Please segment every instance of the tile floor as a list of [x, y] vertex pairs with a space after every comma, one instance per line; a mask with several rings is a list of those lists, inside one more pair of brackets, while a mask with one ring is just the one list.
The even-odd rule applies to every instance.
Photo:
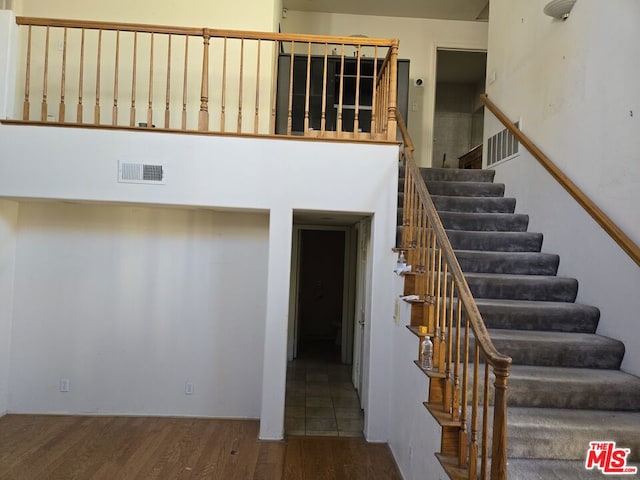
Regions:
[[357, 393], [351, 382], [351, 366], [311, 359], [297, 359], [287, 365], [287, 375], [285, 413], [285, 434], [290, 435], [362, 437], [364, 418]]

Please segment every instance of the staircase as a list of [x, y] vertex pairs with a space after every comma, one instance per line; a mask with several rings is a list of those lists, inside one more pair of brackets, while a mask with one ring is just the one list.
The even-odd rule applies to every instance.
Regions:
[[[615, 441], [618, 447], [630, 449], [629, 462], [640, 462], [640, 378], [624, 373], [620, 369], [625, 347], [622, 342], [595, 334], [600, 314], [597, 307], [575, 303], [578, 287], [578, 280], [557, 276], [559, 255], [541, 252], [543, 238], [541, 233], [528, 232], [528, 216], [514, 213], [516, 199], [504, 197], [504, 185], [493, 183], [494, 170], [420, 169], [423, 177], [496, 348], [514, 360], [508, 383], [508, 473], [510, 479], [577, 479], [604, 478], [600, 470], [586, 471], [585, 462], [590, 441]], [[402, 206], [403, 176], [401, 171], [400, 200]], [[399, 225], [402, 219], [402, 209], [398, 208]]]

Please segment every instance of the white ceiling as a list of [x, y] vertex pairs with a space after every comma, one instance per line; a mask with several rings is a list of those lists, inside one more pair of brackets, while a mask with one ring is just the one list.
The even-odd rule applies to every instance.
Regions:
[[471, 21], [488, 19], [488, 0], [357, 0], [284, 0], [284, 7], [291, 10], [318, 12], [340, 13], [404, 17], [427, 18], [453, 20], [466, 20]]

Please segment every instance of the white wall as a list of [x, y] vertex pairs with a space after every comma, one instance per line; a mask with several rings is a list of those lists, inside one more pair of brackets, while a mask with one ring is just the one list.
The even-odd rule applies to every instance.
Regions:
[[[495, 72], [497, 81], [487, 87], [489, 96], [513, 120], [521, 119], [522, 130], [636, 242], [640, 244], [640, 215], [636, 206], [640, 203], [640, 164], [638, 160], [638, 133], [640, 129], [640, 93], [635, 80], [640, 74], [640, 60], [636, 46], [640, 39], [636, 21], [640, 16], [640, 4], [633, 0], [619, 0], [612, 9], [610, 3], [593, 0], [582, 0], [576, 3], [569, 19], [564, 22], [547, 17], [541, 12], [546, 1], [496, 0], [492, 2], [489, 32], [488, 78]], [[596, 305], [603, 312], [598, 332], [623, 340], [627, 348], [622, 369], [640, 375], [640, 330], [637, 325], [637, 313], [640, 307], [637, 291], [640, 284], [640, 269], [580, 210], [525, 151], [518, 158], [497, 167], [496, 181], [506, 181], [508, 194], [518, 198], [518, 210], [531, 214], [531, 229], [545, 233], [544, 249], [561, 254], [560, 274], [578, 278], [580, 282], [579, 301]], [[485, 138], [502, 128], [488, 113], [485, 122]]]
[[[264, 371], [269, 373], [263, 380], [261, 417], [266, 429], [260, 434], [264, 438], [281, 438], [284, 400], [288, 295], [292, 213], [294, 209], [308, 210], [361, 212], [375, 215], [371, 302], [367, 336], [372, 345], [368, 359], [377, 363], [369, 375], [368, 415], [377, 422], [367, 427], [368, 438], [387, 441], [389, 364], [379, 359], [389, 358], [387, 342], [391, 304], [387, 273], [392, 271], [397, 172], [397, 146], [385, 146], [166, 134], [154, 132], [134, 132], [12, 126], [2, 125], [0, 129], [0, 140], [4, 149], [0, 164], [0, 195], [10, 197], [210, 207], [270, 211], [272, 227], [269, 231], [269, 280], [266, 309], [260, 320], [268, 325], [268, 334], [265, 338]], [[165, 164], [167, 175], [167, 185], [117, 184], [117, 161], [128, 160]]]
[[265, 31], [271, 31], [281, 12], [276, 10], [276, 0], [257, 0], [221, 1], [191, 0], [188, 5], [171, 0], [141, 1], [114, 0], [109, 2], [88, 2], [77, 0], [59, 0], [52, 2], [45, 0], [16, 0], [14, 10], [17, 15], [56, 18], [154, 24], [178, 26], [193, 26], [226, 29], [235, 29]]
[[[87, 413], [259, 417], [262, 377], [261, 360], [263, 355], [267, 264], [268, 215], [260, 214], [224, 213], [201, 209], [197, 210], [42, 202], [22, 202], [18, 222], [9, 411], [20, 413]], [[70, 393], [59, 392], [59, 380], [70, 379]], [[186, 381], [194, 383], [194, 395], [184, 395]]]
[[11, 344], [11, 330], [13, 311], [14, 271], [15, 265], [16, 233], [18, 213], [18, 203], [0, 199], [0, 416], [7, 412], [9, 395], [9, 371]]
[[[307, 33], [348, 36], [354, 34], [364, 34], [370, 37], [400, 39], [399, 58], [410, 59], [410, 74], [408, 128], [416, 147], [415, 158], [421, 166], [430, 166], [432, 154], [433, 125], [435, 98], [436, 48], [458, 48], [476, 50], [487, 50], [487, 24], [482, 22], [471, 22], [339, 14], [317, 13], [288, 10], [287, 18], [282, 20], [282, 31], [288, 33]], [[422, 78], [426, 81], [423, 87], [414, 87], [414, 78]], [[412, 107], [415, 103], [415, 112]]]
[[[400, 314], [398, 323], [394, 327], [392, 340], [393, 344], [393, 382], [391, 390], [391, 410], [392, 420], [389, 441], [391, 450], [404, 478], [408, 480], [428, 479], [443, 480], [448, 478], [435, 456], [435, 452], [440, 451], [440, 438], [441, 428], [422, 404], [428, 399], [428, 378], [413, 363], [418, 357], [419, 339], [404, 327], [410, 323], [410, 305], [400, 300]], [[403, 280], [399, 277], [395, 277], [394, 288], [397, 299], [403, 290]]]

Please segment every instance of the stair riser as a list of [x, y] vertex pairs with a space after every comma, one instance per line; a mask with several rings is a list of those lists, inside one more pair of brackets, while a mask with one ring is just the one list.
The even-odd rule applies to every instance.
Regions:
[[595, 346], [591, 344], [579, 345], [564, 345], [557, 342], [552, 343], [538, 342], [533, 341], [529, 343], [504, 341], [493, 338], [493, 342], [498, 351], [511, 357], [514, 365], [555, 366], [577, 368], [618, 369], [621, 363], [624, 353], [624, 346], [617, 345], [609, 349], [604, 346]]
[[508, 252], [539, 252], [541, 248], [543, 239], [542, 234], [525, 232], [472, 232], [456, 230], [448, 230], [447, 234], [452, 245], [455, 250], [475, 250], [480, 251], [484, 250]]
[[463, 272], [515, 274], [542, 275], [556, 275], [559, 262], [559, 257], [555, 255], [543, 254], [539, 253], [530, 255], [514, 254], [505, 253], [503, 254], [485, 254], [481, 252], [477, 252], [457, 251], [456, 254]]
[[[428, 181], [426, 184], [428, 190], [431, 195], [460, 196], [477, 197], [503, 197], [505, 189], [504, 184], [500, 184], [483, 182], [450, 182]], [[405, 181], [402, 180], [402, 187]]]
[[528, 216], [520, 214], [477, 214], [461, 213], [441, 212], [440, 217], [444, 228], [450, 230], [479, 231], [512, 232], [526, 232], [528, 225]]
[[495, 279], [476, 278], [471, 274], [467, 276], [467, 281], [474, 297], [481, 298], [527, 300], [547, 301], [558, 302], [574, 302], [577, 294], [577, 283], [574, 279], [556, 278], [539, 278], [534, 276], [530, 279], [505, 279], [501, 278]]
[[598, 322], [597, 316], [576, 315], [570, 316], [562, 315], [546, 314], [542, 312], [538, 314], [532, 313], [520, 313], [518, 312], [510, 313], [502, 311], [498, 312], [494, 310], [485, 310], [479, 307], [482, 316], [486, 326], [491, 329], [506, 329], [527, 330], [550, 331], [581, 333], [595, 333]]
[[430, 181], [443, 181], [466, 182], [492, 182], [496, 172], [493, 170], [456, 169], [428, 168], [420, 168], [421, 174], [425, 182]]
[[[533, 427], [529, 425], [508, 425], [508, 456], [516, 458], [543, 459], [553, 458], [563, 460], [580, 460], [585, 461], [590, 441], [615, 441], [618, 447], [628, 448], [631, 450], [628, 461], [640, 461], [640, 436], [635, 432], [624, 432], [608, 429], [606, 425], [593, 426], [593, 428], [562, 430], [555, 428], [545, 428], [538, 425]], [[589, 424], [588, 414], [585, 414], [585, 425]]]
[[457, 197], [453, 196], [438, 196], [432, 195], [432, 199], [436, 208], [440, 213], [445, 211], [452, 212], [481, 213], [513, 213], [515, 209], [516, 199], [512, 198]]

